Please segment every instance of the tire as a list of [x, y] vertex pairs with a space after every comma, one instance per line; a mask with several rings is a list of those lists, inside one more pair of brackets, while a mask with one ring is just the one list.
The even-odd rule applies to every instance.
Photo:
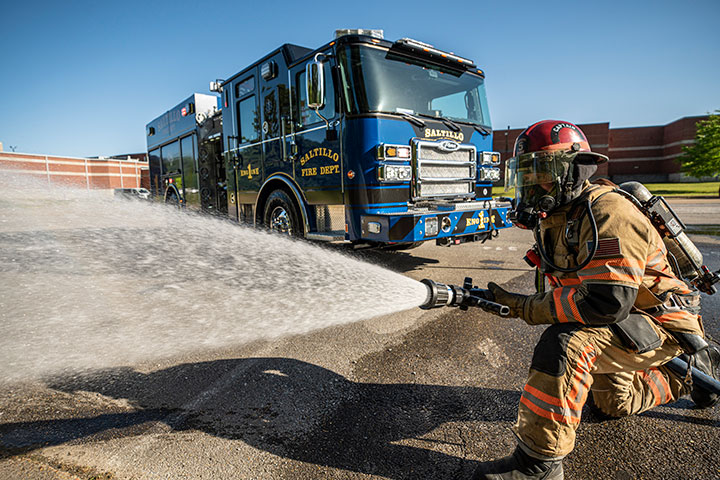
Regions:
[[274, 190], [268, 197], [265, 203], [263, 214], [263, 225], [271, 231], [295, 237], [302, 237], [304, 233], [303, 225], [294, 202], [284, 190]]
[[405, 243], [400, 243], [383, 247], [383, 249], [391, 251], [397, 251], [408, 250], [416, 248], [423, 244], [425, 242], [409, 242]]

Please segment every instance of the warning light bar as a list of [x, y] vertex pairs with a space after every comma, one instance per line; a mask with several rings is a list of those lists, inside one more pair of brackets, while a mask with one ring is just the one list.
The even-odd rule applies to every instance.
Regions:
[[440, 63], [451, 66], [461, 67], [464, 69], [478, 69], [473, 61], [456, 55], [455, 54], [442, 51], [429, 44], [408, 38], [402, 38], [394, 43], [393, 48], [406, 51], [421, 56], [428, 57]]
[[337, 38], [348, 35], [364, 35], [373, 37], [379, 39], [384, 39], [384, 31], [381, 29], [339, 29], [335, 31], [335, 38]]

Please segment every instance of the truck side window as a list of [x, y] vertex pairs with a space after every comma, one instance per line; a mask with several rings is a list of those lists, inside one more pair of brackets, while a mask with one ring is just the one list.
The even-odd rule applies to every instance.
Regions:
[[155, 148], [149, 152], [149, 157], [150, 185], [150, 189], [153, 195], [158, 195], [160, 194], [162, 167], [161, 165], [160, 150], [159, 148]]
[[181, 162], [179, 142], [175, 141], [161, 148], [161, 155], [163, 166], [163, 174], [168, 175], [179, 174], [181, 171]]
[[[298, 105], [298, 123], [302, 126], [313, 124], [322, 121], [313, 110], [307, 107], [307, 101], [305, 84], [306, 80], [305, 70], [304, 69], [296, 75], [297, 107]], [[329, 62], [324, 62], [325, 91], [325, 106], [319, 110], [320, 114], [329, 119], [335, 117], [335, 92], [331, 66]]]
[[254, 94], [238, 102], [238, 112], [237, 116], [238, 120], [238, 135], [240, 139], [240, 143], [246, 143], [258, 140], [259, 136], [259, 125], [260, 121], [259, 116], [259, 111], [256, 105], [256, 100]]

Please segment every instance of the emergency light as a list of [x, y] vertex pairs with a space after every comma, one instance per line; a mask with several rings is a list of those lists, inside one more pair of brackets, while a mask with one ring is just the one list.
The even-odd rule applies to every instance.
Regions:
[[261, 67], [261, 75], [263, 79], [267, 81], [272, 79], [276, 77], [278, 70], [277, 63], [273, 61], [265, 62]]
[[406, 145], [395, 145], [381, 144], [378, 146], [377, 155], [378, 159], [390, 159], [409, 160], [411, 157], [411, 150], [410, 146]]
[[364, 35], [380, 39], [384, 39], [384, 31], [381, 29], [339, 29], [335, 31], [335, 38], [337, 38], [348, 35]]
[[408, 38], [403, 38], [395, 42], [395, 46], [400, 47], [413, 52], [423, 53], [431, 57], [438, 59], [443, 59], [447, 61], [454, 61], [468, 68], [473, 69], [477, 68], [473, 61], [456, 55], [452, 53], [442, 51], [429, 44]]
[[186, 116], [194, 113], [194, 103], [190, 102], [192, 103], [189, 103], [181, 109], [181, 114], [184, 118]]

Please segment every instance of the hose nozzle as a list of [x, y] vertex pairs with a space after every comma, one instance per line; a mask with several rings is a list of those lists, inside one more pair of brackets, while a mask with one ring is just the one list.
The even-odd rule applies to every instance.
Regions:
[[429, 309], [447, 306], [452, 306], [455, 298], [455, 293], [450, 286], [440, 283], [435, 282], [429, 279], [424, 279], [420, 281], [427, 286], [428, 294], [424, 303], [419, 307], [422, 309]]
[[427, 296], [425, 302], [419, 307], [422, 309], [432, 309], [446, 306], [455, 307], [466, 309], [471, 306], [480, 308], [491, 313], [502, 316], [509, 316], [510, 310], [508, 306], [495, 303], [491, 293], [487, 290], [476, 288], [472, 288], [472, 279], [466, 277], [465, 282], [466, 287], [442, 284], [429, 279], [424, 279], [420, 282], [427, 286]]

